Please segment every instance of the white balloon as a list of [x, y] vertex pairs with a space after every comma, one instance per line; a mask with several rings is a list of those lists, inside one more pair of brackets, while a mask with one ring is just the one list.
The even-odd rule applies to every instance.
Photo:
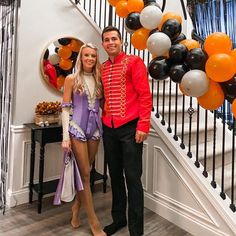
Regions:
[[54, 53], [55, 54], [50, 54], [48, 58], [51, 64], [54, 65], [58, 64], [60, 61], [60, 56], [59, 58], [58, 54]]
[[140, 13], [140, 22], [144, 28], [152, 30], [153, 29], [157, 28], [161, 21], [162, 17], [162, 12], [157, 6], [153, 5], [149, 5], [149, 6], [144, 7]]
[[195, 70], [191, 70], [184, 74], [184, 75], [181, 81], [181, 86], [186, 94], [193, 97], [199, 97], [203, 95], [208, 91], [209, 87], [209, 83], [210, 83], [209, 79], [204, 71], [196, 69]]
[[149, 52], [153, 55], [158, 56], [162, 56], [166, 54], [169, 50], [171, 46], [171, 41], [169, 37], [165, 34], [161, 32], [157, 32], [150, 35], [147, 41], [147, 48]]
[[125, 23], [124, 25], [125, 29], [127, 33], [132, 34], [134, 34], [132, 33], [136, 30], [133, 30], [127, 27]]

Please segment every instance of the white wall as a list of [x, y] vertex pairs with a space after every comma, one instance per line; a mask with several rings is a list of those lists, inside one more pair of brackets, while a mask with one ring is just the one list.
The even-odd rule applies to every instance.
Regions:
[[101, 47], [100, 32], [91, 25], [72, 5], [68, 0], [42, 0], [38, 1], [26, 0], [21, 1], [21, 6], [19, 16], [17, 52], [18, 52], [17, 59], [18, 61], [16, 75], [15, 99], [13, 113], [13, 125], [20, 125], [24, 123], [28, 123], [33, 121], [35, 105], [42, 101], [52, 101], [61, 100], [61, 94], [49, 87], [43, 79], [40, 69], [40, 59], [44, 50], [50, 42], [60, 38], [69, 36], [77, 38], [84, 42], [91, 42], [96, 44], [100, 48], [101, 60], [104, 61], [104, 52]]

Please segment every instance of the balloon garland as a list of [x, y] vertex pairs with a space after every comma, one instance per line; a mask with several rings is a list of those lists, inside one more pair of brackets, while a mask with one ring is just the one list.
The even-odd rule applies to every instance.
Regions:
[[205, 40], [186, 39], [186, 36], [181, 32], [182, 28], [182, 20], [181, 16], [173, 12], [163, 13], [156, 1], [157, 0], [107, 0], [115, 9], [116, 14], [120, 17], [125, 19], [125, 29], [131, 36], [131, 43], [135, 49], [142, 50], [147, 49], [152, 55], [152, 59], [148, 65], [148, 72], [153, 79], [160, 81], [169, 77], [172, 81], [179, 84], [180, 91], [185, 95], [197, 98], [199, 105], [205, 109], [210, 110], [214, 110], [220, 107], [226, 98], [232, 105], [232, 113], [236, 119], [236, 49], [232, 49], [232, 42], [228, 35], [222, 32], [216, 32], [209, 35]]

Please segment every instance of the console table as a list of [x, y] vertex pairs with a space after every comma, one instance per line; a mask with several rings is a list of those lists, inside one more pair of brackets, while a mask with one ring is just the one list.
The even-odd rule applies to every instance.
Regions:
[[[33, 123], [29, 123], [24, 125], [31, 129], [31, 148], [30, 169], [29, 192], [29, 203], [32, 203], [33, 195], [34, 190], [38, 195], [38, 208], [37, 212], [40, 214], [42, 210], [42, 199], [43, 195], [55, 192], [57, 187], [58, 179], [56, 180], [45, 182], [43, 181], [44, 169], [44, 159], [45, 145], [49, 143], [62, 142], [62, 126], [58, 124], [51, 124], [48, 126], [42, 127], [37, 125]], [[95, 163], [93, 163], [90, 179], [91, 179], [91, 187], [93, 187], [94, 183], [99, 180], [103, 180], [103, 190], [104, 194], [106, 191], [107, 171], [107, 166], [104, 158], [104, 173], [102, 174], [98, 173], [95, 168]], [[37, 141], [40, 145], [39, 169], [39, 183], [34, 185], [34, 177], [35, 155], [35, 147]]]

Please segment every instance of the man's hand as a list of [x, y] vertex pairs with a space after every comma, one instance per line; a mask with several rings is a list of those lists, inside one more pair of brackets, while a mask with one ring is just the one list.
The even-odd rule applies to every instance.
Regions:
[[140, 143], [147, 139], [148, 134], [144, 132], [137, 130], [136, 133], [135, 137], [136, 143]]

